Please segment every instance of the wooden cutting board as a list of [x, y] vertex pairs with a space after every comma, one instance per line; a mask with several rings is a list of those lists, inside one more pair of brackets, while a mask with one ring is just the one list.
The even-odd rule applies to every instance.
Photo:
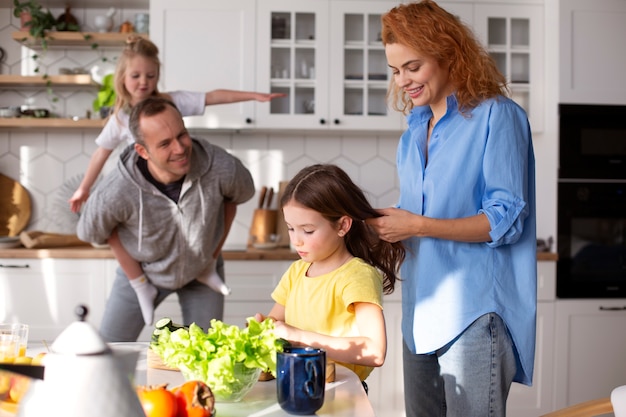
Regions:
[[0, 236], [18, 236], [28, 224], [30, 220], [32, 207], [29, 193], [20, 183], [7, 176], [0, 174]]

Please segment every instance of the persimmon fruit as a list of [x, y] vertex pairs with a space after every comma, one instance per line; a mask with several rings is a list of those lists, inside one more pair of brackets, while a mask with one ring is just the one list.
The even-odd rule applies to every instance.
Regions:
[[136, 390], [139, 400], [145, 413], [146, 417], [178, 417], [178, 401], [176, 395], [168, 389], [166, 383], [165, 385], [149, 386], [138, 386]]
[[178, 399], [178, 417], [210, 417], [213, 415], [215, 400], [212, 392], [209, 386], [204, 382], [197, 380], [190, 380], [179, 386], [175, 387], [171, 390]]

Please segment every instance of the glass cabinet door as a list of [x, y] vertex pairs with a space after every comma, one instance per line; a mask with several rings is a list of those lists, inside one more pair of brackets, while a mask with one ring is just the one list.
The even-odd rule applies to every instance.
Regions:
[[272, 100], [269, 106], [257, 106], [257, 127], [307, 128], [371, 130], [402, 130], [403, 115], [387, 107], [386, 95], [391, 73], [387, 64], [380, 36], [381, 25], [380, 16], [393, 5], [385, 1], [370, 1], [366, 2], [342, 1], [293, 2], [288, 0], [266, 0], [257, 4], [257, 90], [287, 93], [287, 98]]
[[286, 94], [285, 98], [275, 99], [267, 106], [257, 106], [258, 126], [271, 127], [310, 128], [323, 126], [327, 123], [328, 83], [328, 2], [322, 1], [305, 4], [282, 0], [258, 2], [257, 63], [257, 90]]
[[523, 107], [527, 112], [533, 131], [541, 131], [543, 127], [542, 95], [543, 91], [543, 29], [542, 6], [531, 5], [525, 6], [476, 5], [475, 14], [475, 24], [476, 30], [492, 56], [501, 72], [506, 76], [511, 92], [511, 98]]
[[330, 118], [334, 124], [341, 128], [378, 129], [382, 130], [401, 129], [403, 116], [388, 106], [386, 96], [391, 76], [391, 72], [387, 64], [385, 53], [381, 38], [381, 15], [394, 5], [387, 2], [370, 2], [336, 1], [332, 3], [331, 26], [331, 55]]

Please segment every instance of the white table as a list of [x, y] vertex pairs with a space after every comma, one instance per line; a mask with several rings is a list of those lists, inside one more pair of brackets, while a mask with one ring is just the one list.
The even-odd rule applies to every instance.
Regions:
[[[336, 382], [326, 383], [324, 406], [314, 415], [318, 417], [375, 417], [374, 411], [359, 379], [355, 373], [345, 367], [336, 365]], [[257, 382], [251, 391], [239, 403], [216, 402], [216, 409], [218, 417], [279, 417], [292, 415], [282, 410], [277, 402], [276, 393], [276, 380]], [[136, 377], [136, 384], [145, 381], [149, 384], [157, 384], [166, 383], [171, 388], [184, 382], [181, 372], [147, 368], [146, 356], [141, 354], [138, 363]]]
[[[340, 365], [336, 365], [335, 376], [335, 382], [326, 384], [324, 406], [314, 415], [318, 417], [375, 417], [374, 411], [362, 385], [357, 375], [350, 370]], [[218, 417], [283, 417], [292, 415], [282, 410], [277, 402], [276, 393], [276, 380], [257, 382], [253, 388], [242, 401], [234, 403], [220, 402], [216, 403], [216, 409]], [[170, 389], [183, 383], [184, 379], [180, 372], [150, 368], [147, 365], [147, 355], [148, 343], [136, 343], [115, 343], [123, 348], [139, 349], [140, 352], [136, 367], [135, 380], [135, 385], [154, 385], [167, 383]], [[34, 343], [29, 345], [28, 354], [33, 355], [45, 350], [44, 346]]]

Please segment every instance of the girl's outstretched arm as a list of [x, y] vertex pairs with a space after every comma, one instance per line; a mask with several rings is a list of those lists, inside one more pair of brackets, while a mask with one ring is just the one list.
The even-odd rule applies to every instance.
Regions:
[[113, 151], [99, 146], [92, 156], [84, 176], [79, 186], [72, 196], [69, 201], [72, 212], [77, 213], [88, 198], [91, 189], [102, 169], [106, 161]]
[[[276, 335], [289, 341], [294, 344], [300, 344], [325, 349], [329, 357], [337, 361], [367, 366], [378, 367], [383, 365], [386, 355], [386, 330], [383, 312], [379, 306], [371, 303], [354, 303], [357, 324], [360, 335], [351, 337], [335, 337], [304, 330], [288, 325], [276, 316]], [[275, 305], [269, 316], [281, 314]], [[283, 320], [284, 318], [284, 306], [283, 308]]]
[[256, 100], [254, 101], [265, 102], [270, 101], [275, 98], [285, 97], [287, 95], [283, 93], [265, 93], [231, 90], [219, 89], [207, 92], [205, 96], [205, 105], [211, 105], [232, 103]]

